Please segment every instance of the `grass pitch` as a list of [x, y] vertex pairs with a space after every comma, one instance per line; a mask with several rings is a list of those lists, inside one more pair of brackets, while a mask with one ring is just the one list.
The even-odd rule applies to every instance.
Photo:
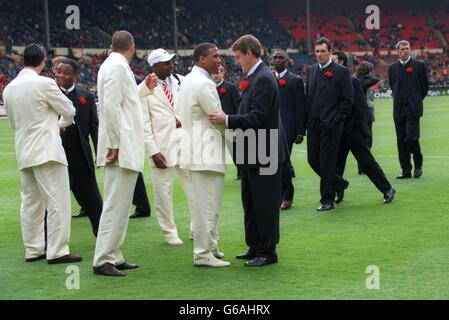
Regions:
[[[319, 206], [319, 181], [306, 162], [306, 143], [295, 147], [292, 158], [296, 171], [294, 208], [281, 214], [281, 240], [278, 247], [279, 263], [263, 268], [247, 268], [233, 256], [246, 251], [239, 182], [234, 180], [236, 170], [232, 166], [226, 177], [225, 192], [220, 220], [220, 248], [232, 264], [229, 268], [220, 269], [194, 268], [192, 261], [192, 241], [188, 240], [189, 217], [184, 197], [178, 182], [175, 187], [175, 217], [184, 246], [172, 248], [165, 244], [153, 210], [151, 218], [131, 220], [123, 250], [128, 261], [140, 264], [141, 268], [127, 272], [127, 276], [119, 279], [96, 276], [91, 272], [95, 241], [87, 218], [72, 219], [71, 253], [84, 257], [83, 263], [76, 264], [80, 271], [80, 289], [69, 290], [66, 286], [66, 265], [48, 265], [45, 261], [25, 263], [19, 220], [20, 192], [20, 181], [15, 159], [13, 133], [7, 120], [0, 120], [0, 299], [265, 299], [449, 299], [449, 289], [449, 97], [430, 97], [425, 100], [425, 114], [421, 122], [421, 141], [424, 157], [424, 174], [422, 178], [403, 181], [394, 179], [401, 172], [397, 156], [391, 100], [377, 100], [373, 153], [398, 192], [394, 202], [389, 205], [382, 204], [382, 196], [366, 177], [358, 175], [355, 160], [350, 156], [345, 177], [351, 182], [344, 201], [329, 213], [318, 213], [314, 210]], [[369, 266], [378, 266], [380, 277], [380, 289], [368, 290], [365, 283], [370, 275], [366, 271]], [[145, 176], [152, 204], [152, 189], [147, 166]], [[101, 190], [103, 186], [102, 169], [96, 174]], [[72, 196], [72, 208], [75, 213], [79, 208]]]

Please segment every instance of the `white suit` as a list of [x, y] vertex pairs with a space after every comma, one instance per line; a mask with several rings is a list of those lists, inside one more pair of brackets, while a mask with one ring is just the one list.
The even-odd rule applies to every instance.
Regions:
[[32, 69], [25, 68], [19, 74], [5, 89], [3, 94], [5, 106], [11, 126], [15, 132], [16, 155], [21, 177], [21, 197], [22, 201], [20, 213], [23, 239], [26, 250], [26, 259], [35, 258], [45, 253], [44, 224], [45, 209], [48, 213], [47, 220], [48, 239], [46, 256], [50, 260], [69, 254], [69, 246], [71, 214], [70, 194], [67, 161], [60, 137], [60, 126], [66, 127], [72, 124], [75, 113], [75, 109], [72, 103], [61, 91], [54, 80], [46, 77], [40, 76]]
[[[183, 130], [176, 127], [176, 119], [180, 119], [180, 110], [172, 107], [168, 98], [161, 85], [154, 89], [153, 95], [146, 96], [142, 101], [143, 105], [150, 117], [154, 141], [159, 151], [163, 154], [167, 161], [168, 169], [160, 169], [155, 166], [153, 161], [150, 162], [152, 166], [151, 171], [157, 218], [164, 235], [167, 241], [172, 238], [178, 238], [178, 231], [174, 221], [173, 206], [173, 177], [176, 170], [184, 192], [187, 198], [190, 212], [192, 212], [193, 196], [193, 190], [189, 170], [184, 170], [179, 168], [180, 143]], [[171, 75], [170, 80], [171, 86], [170, 90], [174, 100], [175, 105], [178, 97], [179, 85], [178, 79]], [[145, 83], [140, 83], [139, 88], [145, 86]], [[178, 75], [179, 81], [183, 80], [182, 76]]]
[[208, 121], [208, 115], [221, 110], [221, 105], [215, 84], [206, 70], [196, 66], [192, 70], [184, 79], [181, 85], [176, 108], [181, 110], [181, 120], [183, 128], [187, 133], [183, 136], [182, 146], [180, 168], [190, 170], [194, 192], [194, 205], [192, 216], [194, 235], [194, 264], [201, 264], [213, 259], [214, 252], [218, 252], [217, 241], [217, 227], [224, 185], [224, 175], [227, 169], [224, 159], [225, 153], [224, 140], [222, 134]]
[[[112, 52], [101, 66], [98, 75], [99, 121], [99, 130], [97, 160], [98, 166], [105, 166], [104, 181], [104, 204], [100, 221], [93, 265], [98, 268], [107, 263], [118, 265], [125, 261], [120, 250], [125, 238], [129, 219], [129, 211], [138, 174], [144, 169], [145, 152], [149, 157], [158, 152], [152, 137], [151, 126], [148, 115], [144, 112], [140, 98], [153, 92], [143, 85], [138, 91], [134, 75], [131, 70], [127, 58], [120, 53]], [[108, 149], [118, 149], [118, 160], [112, 165], [106, 167], [106, 156]]]

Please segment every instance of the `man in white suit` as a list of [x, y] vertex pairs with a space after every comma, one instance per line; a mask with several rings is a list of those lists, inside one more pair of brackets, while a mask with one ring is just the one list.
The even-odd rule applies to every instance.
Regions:
[[99, 119], [99, 130], [97, 160], [97, 164], [104, 167], [104, 203], [100, 221], [93, 263], [93, 269], [95, 274], [110, 276], [122, 276], [126, 274], [119, 270], [136, 269], [137, 265], [126, 262], [120, 250], [125, 238], [129, 219], [129, 211], [138, 174], [144, 169], [145, 152], [159, 161], [165, 161], [164, 157], [158, 152], [153, 140], [149, 118], [143, 110], [140, 98], [153, 93], [152, 89], [157, 86], [157, 79], [153, 74], [145, 79], [145, 86], [141, 86], [139, 91], [133, 74], [129, 65], [135, 52], [134, 38], [128, 31], [116, 31], [112, 38], [111, 53], [100, 68], [98, 75]]
[[[5, 88], [3, 96], [8, 117], [12, 128], [15, 132], [15, 143], [17, 160], [21, 179], [21, 205], [20, 214], [23, 240], [26, 251], [26, 261], [31, 262], [47, 258], [48, 264], [80, 262], [83, 258], [70, 255], [69, 248], [71, 214], [70, 191], [66, 156], [60, 138], [60, 127], [66, 127], [72, 124], [75, 114], [75, 109], [72, 103], [61, 91], [54, 80], [39, 75], [44, 68], [46, 55], [45, 50], [41, 45], [32, 44], [26, 47], [23, 57], [24, 68], [14, 80]], [[44, 222], [46, 209], [48, 213], [47, 220], [47, 250], [45, 251]]]
[[229, 262], [220, 260], [224, 255], [218, 250], [217, 227], [224, 186], [224, 177], [227, 168], [224, 159], [225, 152], [223, 135], [209, 123], [208, 115], [221, 110], [221, 106], [215, 83], [211, 79], [211, 74], [216, 74], [221, 63], [218, 49], [214, 44], [202, 43], [197, 46], [194, 52], [195, 65], [192, 70], [184, 79], [181, 85], [176, 108], [181, 110], [181, 119], [182, 126], [186, 133], [182, 138], [190, 141], [182, 140], [181, 159], [180, 168], [190, 170], [194, 194], [194, 200], [193, 209], [191, 213], [192, 217], [194, 236], [194, 266], [222, 267], [230, 266]]
[[[179, 167], [180, 144], [182, 133], [179, 110], [175, 108], [180, 86], [183, 76], [177, 74], [173, 74], [172, 60], [175, 58], [175, 54], [170, 54], [161, 47], [151, 52], [148, 58], [148, 63], [158, 78], [158, 86], [154, 89], [154, 93], [144, 98], [142, 102], [150, 118], [153, 131], [153, 135], [155, 143], [158, 149], [165, 157], [167, 163], [161, 162], [150, 161], [152, 167], [151, 170], [157, 218], [164, 235], [167, 244], [175, 246], [184, 244], [179, 237], [177, 227], [174, 221], [173, 206], [173, 178], [175, 171], [180, 180], [184, 193], [186, 195], [190, 213], [192, 212], [193, 196], [193, 189], [189, 171]], [[143, 82], [138, 87], [145, 86]]]

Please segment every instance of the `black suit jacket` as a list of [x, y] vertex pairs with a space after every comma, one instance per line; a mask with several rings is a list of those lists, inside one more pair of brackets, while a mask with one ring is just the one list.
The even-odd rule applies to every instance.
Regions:
[[[404, 67], [413, 69], [412, 73], [406, 73], [405, 82], [405, 90], [409, 106], [412, 113], [416, 118], [422, 117], [423, 113], [423, 100], [426, 96], [428, 92], [429, 86], [426, 69], [424, 62], [413, 58], [411, 58], [409, 62]], [[393, 92], [394, 106], [394, 117], [395, 119], [399, 117], [401, 102], [399, 98], [399, 93], [402, 88], [400, 79], [401, 75], [401, 63], [397, 61], [390, 65], [388, 70], [389, 84]]]
[[[78, 86], [75, 86], [75, 100], [73, 102], [76, 112], [74, 120], [79, 134], [82, 150], [82, 156], [87, 162], [91, 170], [95, 172], [95, 168], [92, 153], [89, 141], [89, 136], [91, 137], [95, 151], [97, 151], [98, 137], [98, 123], [97, 108], [94, 97], [92, 93]], [[81, 100], [85, 100], [85, 104], [81, 104]], [[65, 149], [71, 146], [64, 145]], [[64, 132], [62, 136], [64, 143]]]
[[217, 88], [222, 107], [224, 112], [229, 115], [232, 114], [236, 114], [238, 110], [239, 97], [239, 93], [234, 83], [227, 81], [223, 81]]
[[[322, 86], [318, 87], [316, 85], [316, 80], [319, 72], [322, 72], [318, 64], [313, 65], [308, 69], [307, 84], [306, 110], [307, 124], [309, 125], [312, 118], [312, 104], [320, 108], [320, 119], [325, 125], [330, 127], [337, 122], [344, 121], [347, 115], [350, 111], [354, 101], [354, 91], [351, 78], [351, 74], [347, 68], [333, 62], [324, 70], [332, 72], [333, 76], [329, 78], [326, 78]], [[311, 100], [312, 94], [318, 89], [318, 95], [316, 95], [313, 103]]]
[[[258, 157], [259, 151], [259, 146], [262, 145], [265, 149], [265, 153], [269, 158], [270, 146], [270, 129], [278, 130], [278, 149], [276, 150], [279, 164], [289, 159], [288, 148], [280, 117], [279, 98], [279, 93], [276, 80], [270, 69], [262, 62], [257, 68], [254, 73], [247, 78], [249, 82], [249, 87], [243, 91], [240, 97], [238, 114], [228, 116], [228, 127], [231, 129], [241, 129], [244, 131], [248, 129], [265, 129], [265, 136], [256, 131], [256, 145], [249, 146], [246, 140], [244, 151], [244, 163], [236, 164], [249, 168], [257, 168], [270, 166], [262, 163]], [[251, 163], [248, 158], [249, 150], [256, 153], [256, 163]]]
[[287, 141], [289, 145], [293, 144], [298, 135], [303, 136], [305, 135], [305, 99], [304, 84], [302, 78], [288, 71], [281, 79], [285, 80], [285, 86], [281, 86], [278, 79], [278, 84], [280, 96], [280, 110], [282, 122], [284, 126], [285, 134]]
[[370, 111], [367, 104], [366, 96], [363, 90], [363, 86], [360, 80], [354, 76], [351, 76], [353, 86], [354, 90], [354, 102], [347, 117], [345, 121], [345, 130], [351, 130], [355, 127], [362, 131], [364, 135], [369, 135], [370, 131], [368, 125], [369, 113]]

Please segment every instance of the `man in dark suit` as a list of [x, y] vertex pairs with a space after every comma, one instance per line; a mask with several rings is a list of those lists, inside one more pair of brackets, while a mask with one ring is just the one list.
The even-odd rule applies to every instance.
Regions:
[[[292, 152], [293, 144], [302, 144], [305, 134], [305, 101], [304, 84], [302, 78], [288, 71], [287, 66], [289, 58], [285, 50], [280, 49], [276, 49], [273, 54], [272, 58], [275, 69], [275, 75], [277, 80], [280, 96], [280, 111], [282, 123], [283, 124], [289, 150], [290, 158]], [[292, 179], [295, 175], [294, 169], [289, 158], [282, 170], [282, 200], [281, 209], [284, 210], [291, 208], [294, 195], [294, 188]]]
[[307, 84], [307, 100], [306, 104], [308, 161], [311, 167], [321, 178], [320, 186], [321, 200], [321, 206], [316, 210], [323, 211], [334, 209], [336, 175], [337, 157], [345, 120], [352, 107], [354, 99], [354, 91], [350, 72], [344, 67], [333, 62], [331, 58], [332, 44], [327, 38], [320, 38], [314, 43], [315, 53], [318, 64], [313, 65], [308, 69]]
[[97, 109], [93, 95], [88, 91], [78, 86], [74, 82], [79, 70], [78, 63], [71, 59], [63, 59], [56, 68], [56, 80], [61, 90], [73, 103], [76, 110], [75, 123], [65, 129], [61, 135], [62, 143], [67, 157], [70, 182], [71, 189], [77, 201], [86, 212], [90, 220], [95, 237], [97, 235], [103, 202], [97, 183], [95, 175], [95, 167], [89, 140], [89, 135], [91, 139], [96, 152], [98, 137], [98, 124]]
[[[362, 169], [371, 181], [384, 196], [384, 203], [390, 203], [393, 199], [396, 192], [387, 179], [383, 171], [374, 158], [366, 141], [366, 138], [370, 133], [368, 122], [368, 116], [370, 111], [368, 107], [366, 98], [361, 81], [356, 76], [351, 77], [354, 90], [354, 103], [345, 121], [342, 139], [338, 155], [337, 165], [336, 194], [335, 201], [337, 204], [343, 201], [344, 191], [347, 187], [349, 183], [343, 179], [344, 171], [349, 151], [351, 151]], [[345, 53], [338, 51], [333, 54], [332, 58], [334, 62], [347, 67], [348, 58]]]
[[[224, 80], [225, 74], [226, 72], [223, 66], [219, 66], [219, 74], [212, 75], [212, 78], [217, 85], [217, 89], [223, 111], [227, 114], [237, 114], [239, 101], [239, 93], [235, 84], [232, 82]], [[241, 180], [240, 170], [237, 165], [237, 175], [236, 180]], [[228, 148], [233, 148], [232, 143], [228, 144]]]
[[[236, 61], [246, 74], [246, 78], [240, 85], [242, 92], [240, 100], [238, 114], [228, 115], [222, 112], [214, 113], [209, 116], [211, 123], [216, 124], [226, 123], [227, 127], [235, 131], [237, 152], [234, 156], [237, 164], [241, 167], [242, 199], [244, 211], [245, 231], [245, 237], [249, 250], [245, 253], [237, 256], [236, 259], [248, 259], [245, 266], [263, 266], [278, 262], [276, 247], [279, 241], [279, 217], [281, 197], [281, 164], [288, 159], [287, 144], [280, 119], [279, 100], [279, 94], [275, 78], [272, 72], [260, 59], [262, 50], [260, 42], [253, 35], [244, 35], [235, 42], [232, 47]], [[275, 137], [271, 137], [274, 131]]]
[[403, 179], [411, 178], [411, 154], [413, 154], [414, 163], [415, 167], [414, 172], [414, 177], [419, 178], [422, 174], [423, 157], [419, 141], [420, 135], [420, 119], [423, 115], [423, 100], [427, 94], [429, 86], [426, 69], [424, 62], [415, 59], [410, 56], [410, 45], [408, 41], [402, 40], [397, 44], [397, 49], [399, 53], [399, 60], [389, 66], [388, 75], [390, 86], [393, 92], [394, 106], [394, 117], [397, 139], [397, 144], [400, 164], [402, 169], [402, 174], [396, 178]]

